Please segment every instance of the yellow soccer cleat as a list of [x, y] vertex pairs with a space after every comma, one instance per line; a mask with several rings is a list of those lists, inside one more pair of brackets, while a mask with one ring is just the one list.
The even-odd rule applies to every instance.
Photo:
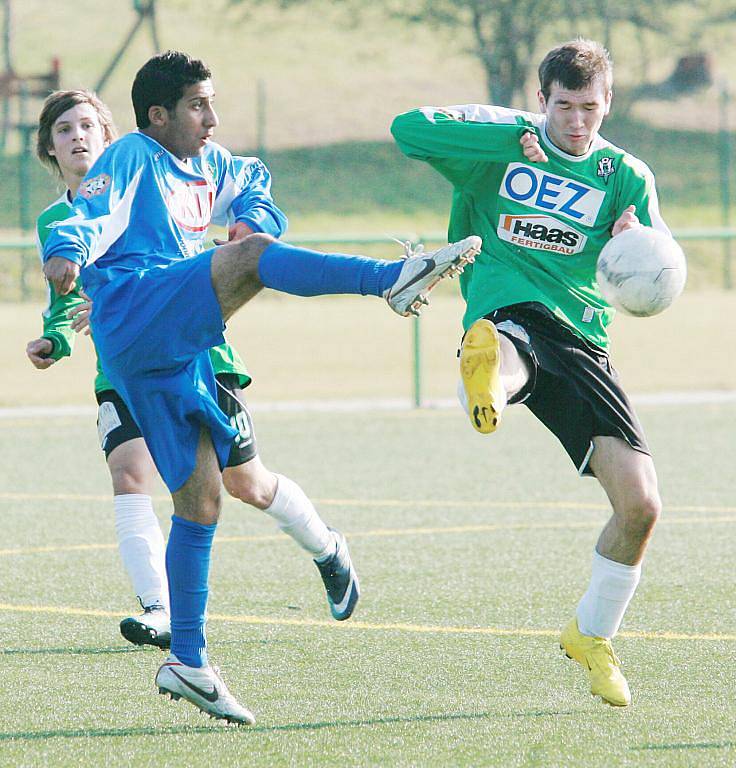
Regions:
[[576, 661], [588, 671], [592, 694], [601, 697], [603, 701], [613, 706], [628, 706], [631, 702], [631, 696], [628, 684], [620, 669], [620, 662], [613, 650], [610, 640], [598, 637], [592, 637], [581, 634], [578, 628], [577, 619], [573, 618], [563, 630], [560, 639], [560, 647], [568, 657]]
[[465, 335], [460, 354], [460, 371], [466, 397], [468, 414], [475, 430], [485, 434], [494, 432], [498, 425], [501, 411], [506, 406], [506, 394], [501, 381], [500, 370], [500, 341], [498, 332], [493, 323], [485, 319], [480, 319], [473, 323]]

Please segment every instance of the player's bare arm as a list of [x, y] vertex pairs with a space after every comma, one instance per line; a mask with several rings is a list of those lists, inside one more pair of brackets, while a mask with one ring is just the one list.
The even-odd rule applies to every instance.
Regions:
[[74, 287], [80, 271], [79, 265], [62, 257], [51, 257], [44, 265], [43, 271], [46, 278], [53, 286], [58, 295], [67, 295]]
[[642, 226], [636, 214], [636, 207], [633, 205], [629, 205], [624, 211], [614, 224], [612, 228], [612, 236], [615, 236], [626, 230], [637, 228]]
[[523, 153], [526, 158], [532, 162], [548, 162], [548, 158], [545, 153], [540, 144], [538, 135], [531, 131], [527, 131], [521, 136], [520, 143], [523, 149]]

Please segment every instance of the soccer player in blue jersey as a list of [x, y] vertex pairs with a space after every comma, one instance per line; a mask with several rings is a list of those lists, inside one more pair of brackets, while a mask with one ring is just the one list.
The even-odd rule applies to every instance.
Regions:
[[[98, 406], [98, 433], [112, 482], [119, 554], [144, 612], [125, 618], [120, 624], [121, 633], [131, 643], [169, 648], [170, 638], [169, 602], [165, 566], [165, 541], [151, 500], [156, 468], [140, 432], [124, 402], [103, 374], [99, 365], [94, 387]], [[270, 472], [259, 457], [253, 422], [242, 389], [250, 384], [250, 377], [237, 351], [227, 343], [210, 350], [220, 407], [238, 431], [223, 474], [223, 483], [230, 495], [268, 513], [284, 532], [312, 556], [321, 574], [333, 618], [344, 621], [351, 616], [359, 597], [359, 584], [344, 535], [327, 527], [302, 489], [290, 478]], [[95, 94], [83, 89], [53, 92], [44, 102], [38, 125], [37, 155], [41, 162], [66, 184], [63, 194], [42, 212], [37, 221], [37, 241], [40, 250], [55, 227], [72, 215], [72, 202], [87, 172], [117, 135], [109, 109]], [[62, 296], [49, 288], [49, 302], [43, 313], [43, 334], [27, 344], [27, 355], [35, 367], [44, 370], [73, 352], [76, 323], [82, 329], [89, 305], [76, 289]], [[234, 158], [232, 182], [248, 191], [251, 204], [273, 209], [271, 234], [280, 235], [287, 221], [270, 198], [270, 173], [257, 158]]]
[[[171, 653], [155, 676], [159, 692], [186, 699], [211, 716], [240, 724], [254, 723], [253, 714], [237, 702], [207, 660], [205, 626], [210, 553], [221, 504], [221, 475], [236, 432], [218, 405], [212, 366], [206, 350], [223, 342], [224, 321], [265, 287], [303, 296], [337, 293], [383, 296], [398, 314], [418, 312], [430, 289], [443, 277], [460, 271], [478, 252], [481, 239], [473, 236], [435, 251], [396, 262], [317, 252], [291, 246], [264, 234], [274, 213], [253, 203], [231, 180], [236, 172], [231, 154], [211, 140], [218, 121], [213, 105], [214, 91], [210, 73], [204, 63], [176, 51], [151, 58], [137, 73], [131, 93], [139, 130], [113, 143], [89, 171], [75, 200], [73, 215], [55, 228], [44, 246], [44, 273], [60, 295], [72, 289], [78, 278], [93, 301], [91, 327], [104, 372], [128, 406], [145, 439], [157, 468], [172, 493], [174, 512], [166, 555], [171, 605]], [[203, 234], [210, 222], [229, 222], [231, 242], [203, 252]]]

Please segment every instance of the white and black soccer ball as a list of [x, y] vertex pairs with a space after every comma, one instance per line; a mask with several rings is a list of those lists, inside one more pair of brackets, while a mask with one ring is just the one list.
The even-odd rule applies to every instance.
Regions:
[[601, 251], [597, 263], [596, 278], [603, 297], [615, 308], [629, 315], [640, 317], [648, 317], [658, 314], [668, 307], [683, 291], [687, 275], [686, 261], [682, 250], [672, 237], [665, 233], [650, 227], [638, 227], [624, 231], [609, 240]]

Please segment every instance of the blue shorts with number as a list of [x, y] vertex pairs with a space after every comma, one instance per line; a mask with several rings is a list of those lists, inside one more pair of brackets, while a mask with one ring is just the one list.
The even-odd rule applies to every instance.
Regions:
[[124, 274], [95, 292], [91, 328], [104, 372], [126, 403], [139, 427], [163, 480], [172, 492], [179, 490], [195, 468], [197, 447], [202, 426], [208, 430], [221, 468], [225, 466], [237, 432], [219, 406], [214, 374], [208, 351], [210, 347], [224, 343], [222, 314], [211, 280], [212, 249], [195, 257], [148, 269]]

